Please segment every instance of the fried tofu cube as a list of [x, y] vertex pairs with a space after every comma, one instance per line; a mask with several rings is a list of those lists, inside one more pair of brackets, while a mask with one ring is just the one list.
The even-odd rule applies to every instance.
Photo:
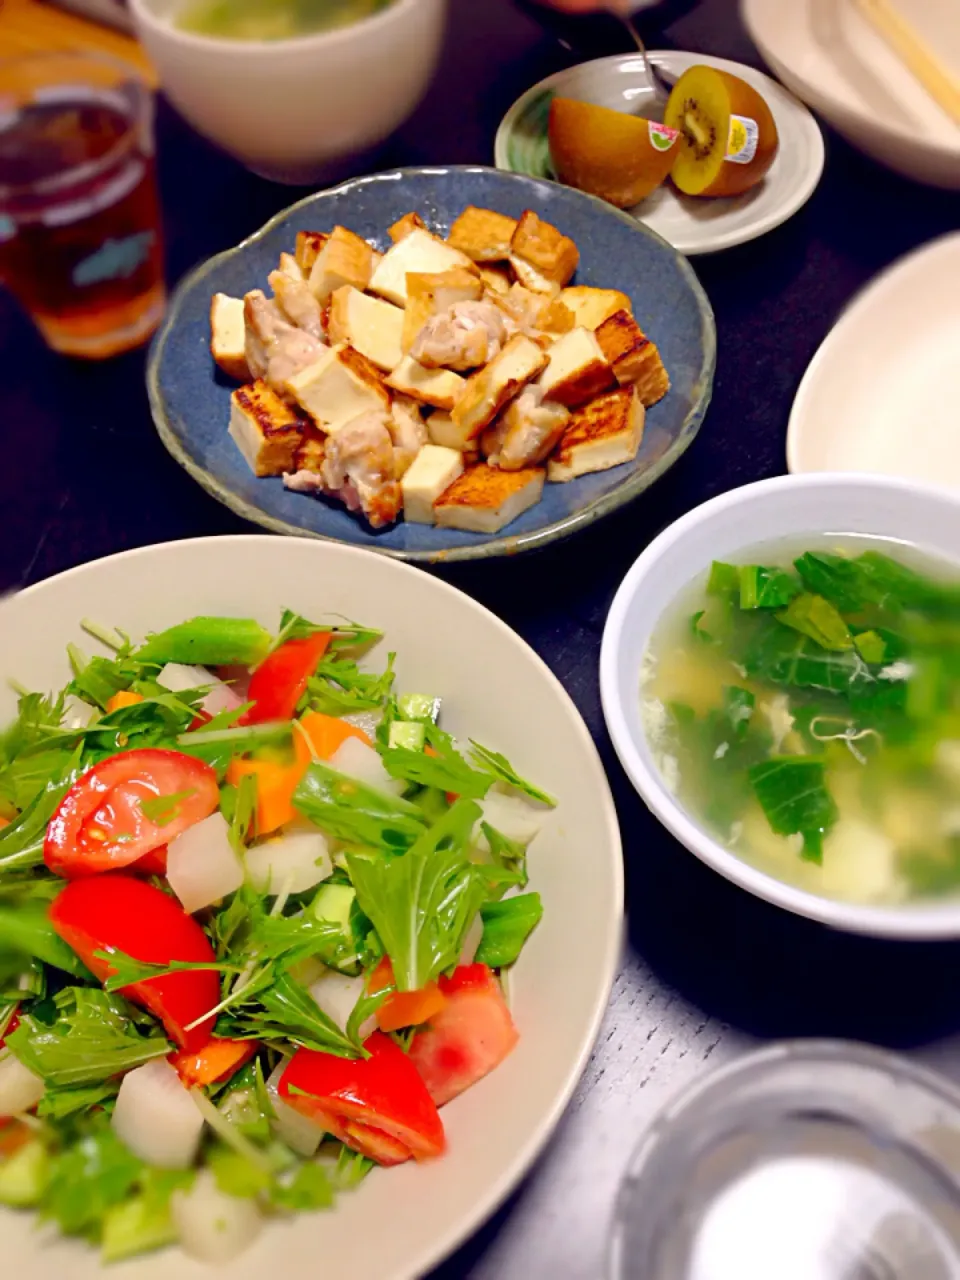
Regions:
[[465, 379], [452, 371], [441, 369], [427, 369], [407, 354], [387, 380], [387, 387], [420, 403], [450, 412], [463, 393], [466, 383]]
[[305, 425], [301, 416], [264, 381], [258, 380], [253, 383], [236, 389], [231, 396], [230, 435], [244, 456], [255, 475], [259, 477], [276, 476], [294, 469], [295, 456], [304, 436]]
[[316, 259], [330, 237], [327, 233], [304, 231], [299, 231], [296, 238], [295, 253], [295, 259], [304, 277], [308, 279]]
[[613, 370], [618, 383], [623, 386], [634, 385], [644, 406], [649, 407], [661, 399], [669, 389], [670, 381], [656, 345], [645, 335], [632, 316], [625, 311], [619, 311], [602, 323], [596, 331], [597, 340]]
[[370, 290], [400, 307], [406, 304], [408, 293], [408, 275], [412, 273], [439, 273], [458, 267], [471, 268], [470, 258], [427, 231], [419, 228], [413, 230], [390, 248], [382, 258], [369, 281]]
[[472, 452], [475, 448], [474, 438], [468, 435], [464, 428], [456, 423], [450, 413], [442, 410], [437, 410], [426, 419], [426, 428], [430, 442], [436, 445], [457, 450], [462, 453]]
[[560, 285], [544, 276], [538, 269], [519, 257], [513, 255], [510, 260], [510, 265], [520, 285], [529, 291], [547, 298], [558, 297], [561, 291]]
[[331, 344], [348, 344], [385, 372], [391, 372], [402, 360], [401, 338], [404, 321], [404, 311], [385, 301], [372, 297], [351, 286], [345, 286], [333, 292], [327, 318], [327, 334]]
[[362, 291], [368, 287], [375, 269], [377, 257], [373, 249], [367, 242], [347, 228], [336, 226], [317, 256], [310, 271], [309, 286], [314, 295], [321, 303], [325, 303], [338, 288], [350, 285]]
[[547, 356], [537, 344], [523, 335], [514, 336], [489, 364], [472, 375], [467, 381], [463, 393], [452, 410], [453, 420], [467, 439], [476, 438], [493, 420], [505, 405], [543, 370], [547, 363]]
[[449, 243], [476, 262], [497, 262], [506, 260], [510, 254], [512, 241], [517, 228], [517, 220], [498, 212], [469, 205], [452, 225], [447, 238]]
[[388, 234], [393, 243], [397, 243], [415, 230], [427, 230], [426, 224], [420, 215], [413, 210], [398, 220], [388, 228]]
[[544, 483], [543, 468], [529, 468], [509, 472], [480, 463], [468, 468], [434, 503], [435, 522], [438, 526], [488, 534], [496, 533], [541, 499]]
[[576, 326], [594, 330], [610, 316], [621, 310], [625, 310], [628, 314], [632, 314], [632, 304], [628, 296], [619, 290], [601, 289], [585, 286], [571, 286], [562, 290], [559, 300], [574, 313]]
[[349, 422], [367, 412], [387, 412], [390, 404], [390, 396], [377, 369], [364, 357], [350, 347], [341, 344], [325, 352], [315, 361], [287, 380], [286, 388], [309, 417], [327, 434], [334, 434]]
[[483, 290], [483, 282], [476, 273], [461, 267], [456, 267], [446, 271], [430, 273], [412, 272], [407, 275], [407, 299], [401, 341], [403, 352], [409, 352], [424, 326], [434, 316], [442, 313], [458, 302], [480, 300]]
[[477, 264], [477, 270], [485, 288], [490, 293], [502, 297], [508, 293], [513, 282], [513, 276], [509, 265], [493, 264]]
[[519, 274], [518, 262], [527, 264], [552, 285], [561, 287], [567, 284], [575, 272], [579, 262], [579, 251], [573, 240], [563, 234], [551, 224], [541, 219], [531, 210], [526, 210], [519, 220], [510, 245], [510, 261]]
[[422, 447], [401, 481], [404, 515], [406, 520], [417, 523], [434, 524], [433, 503], [462, 474], [464, 466], [462, 455], [459, 451], [433, 444], [427, 444]]
[[211, 335], [210, 348], [212, 357], [219, 368], [230, 377], [240, 381], [249, 379], [250, 373], [245, 353], [245, 323], [244, 300], [221, 293], [215, 293], [211, 301], [210, 318]]
[[574, 328], [555, 342], [548, 352], [549, 362], [540, 380], [545, 398], [557, 401], [571, 409], [590, 400], [613, 385], [615, 381], [613, 372], [594, 333], [584, 328]]
[[548, 464], [548, 478], [553, 482], [565, 482], [588, 473], [605, 470], [633, 460], [640, 446], [644, 429], [645, 411], [634, 387], [607, 392], [579, 409], [573, 416]]
[[292, 472], [305, 471], [317, 474], [321, 473], [326, 451], [326, 437], [314, 426], [310, 423], [305, 423], [302, 439], [294, 457]]

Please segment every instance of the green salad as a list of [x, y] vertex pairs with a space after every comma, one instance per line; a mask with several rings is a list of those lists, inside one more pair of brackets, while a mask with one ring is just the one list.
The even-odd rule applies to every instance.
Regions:
[[851, 538], [838, 542], [785, 556], [782, 548], [763, 549], [744, 565], [717, 563], [659, 626], [650, 647], [642, 688], [646, 723], [662, 774], [688, 809], [731, 849], [779, 877], [828, 896], [856, 901], [897, 902], [960, 890], [960, 812], [956, 801], [960, 752], [960, 588], [940, 567]]
[[554, 801], [490, 747], [456, 742], [442, 726], [437, 692], [398, 692], [391, 655], [374, 671], [365, 657], [382, 636], [359, 625], [317, 625], [287, 611], [274, 635], [252, 619], [200, 617], [135, 642], [119, 632], [83, 624], [105, 650], [95, 657], [69, 646], [72, 680], [56, 696], [20, 689], [18, 718], [0, 735], [0, 1204], [32, 1213], [98, 1248], [106, 1262], [177, 1243], [200, 1261], [227, 1261], [247, 1247], [270, 1217], [327, 1209], [374, 1166], [439, 1158], [446, 1148], [441, 1108], [501, 1063], [519, 1039], [500, 981], [541, 919], [540, 897], [528, 889], [527, 850]]

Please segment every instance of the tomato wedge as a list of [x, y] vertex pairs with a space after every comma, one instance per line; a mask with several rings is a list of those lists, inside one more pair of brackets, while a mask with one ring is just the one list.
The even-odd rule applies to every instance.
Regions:
[[158, 749], [136, 749], [115, 755], [87, 770], [70, 789], [48, 825], [43, 857], [50, 871], [67, 879], [125, 868], [171, 840], [218, 808], [219, 796], [216, 773], [208, 764], [176, 751]]
[[134, 863], [129, 866], [128, 870], [133, 874], [140, 874], [162, 876], [166, 876], [168, 852], [167, 845], [163, 844], [152, 850]]
[[[447, 1000], [435, 980], [414, 991], [395, 992], [387, 998], [377, 1011], [376, 1018], [379, 1029], [384, 1032], [396, 1031], [426, 1022], [440, 1012]], [[394, 974], [390, 960], [385, 955], [368, 979], [367, 989], [370, 994], [375, 994], [394, 983]]]
[[[200, 926], [174, 899], [156, 887], [128, 875], [110, 874], [70, 882], [51, 904], [50, 917], [54, 929], [102, 982], [112, 971], [110, 964], [94, 954], [113, 947], [140, 961], [162, 964], [178, 961], [198, 963], [215, 961], [214, 950]], [[147, 1007], [163, 1024], [171, 1038], [185, 1051], [198, 1053], [210, 1039], [214, 1018], [206, 1018], [190, 1031], [186, 1029], [218, 1004], [220, 997], [219, 976], [214, 970], [195, 970], [151, 978], [122, 989], [122, 995]]]
[[437, 1106], [442, 1106], [492, 1071], [514, 1049], [519, 1037], [498, 981], [487, 965], [478, 963], [458, 967], [450, 978], [440, 977], [439, 987], [446, 999], [444, 1006], [414, 1038], [408, 1055]]
[[370, 1058], [350, 1060], [302, 1048], [296, 1052], [279, 1081], [280, 1098], [351, 1147], [381, 1164], [399, 1164], [411, 1157], [420, 1161], [440, 1155], [445, 1149], [444, 1126], [425, 1086], [407, 1056], [392, 1039], [376, 1031], [364, 1042]]
[[292, 719], [299, 701], [306, 689], [308, 679], [312, 675], [331, 642], [331, 633], [316, 633], [308, 637], [287, 641], [267, 657], [256, 669], [251, 678], [247, 698], [255, 704], [243, 717], [243, 723], [253, 724]]
[[213, 1038], [198, 1052], [182, 1052], [172, 1055], [168, 1059], [176, 1069], [185, 1087], [205, 1087], [231, 1077], [253, 1057], [259, 1046], [256, 1040], [236, 1040]]

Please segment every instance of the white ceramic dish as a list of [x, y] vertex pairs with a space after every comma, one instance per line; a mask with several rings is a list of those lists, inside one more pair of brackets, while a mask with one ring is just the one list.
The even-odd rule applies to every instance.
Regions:
[[[511, 1000], [522, 1039], [503, 1066], [444, 1111], [449, 1153], [436, 1163], [373, 1173], [356, 1193], [342, 1196], [335, 1211], [273, 1225], [230, 1270], [231, 1280], [259, 1280], [266, 1275], [301, 1275], [314, 1258], [323, 1273], [359, 1280], [404, 1280], [427, 1271], [482, 1222], [527, 1170], [559, 1118], [586, 1063], [609, 993], [621, 945], [622, 867], [616, 814], [596, 748], [570, 698], [539, 658], [497, 617], [442, 581], [385, 557], [340, 545], [259, 535], [184, 541], [133, 551], [83, 566], [0, 602], [0, 724], [15, 710], [9, 675], [39, 690], [60, 687], [69, 677], [63, 646], [71, 639], [91, 649], [78, 624], [87, 615], [137, 635], [199, 613], [251, 614], [274, 627], [284, 604], [313, 617], [335, 612], [385, 629], [402, 687], [442, 694], [447, 727], [495, 745], [560, 798], [560, 806], [530, 851], [531, 886], [543, 894], [544, 916], [511, 980]], [[2, 1214], [4, 1274], [22, 1280], [96, 1280], [103, 1275], [95, 1252], [35, 1230], [32, 1217]], [[109, 1268], [113, 1280], [205, 1280], [213, 1273], [173, 1250]]]
[[[754, 86], [769, 103], [780, 137], [780, 150], [764, 181], [752, 190], [738, 197], [707, 199], [684, 197], [668, 181], [630, 212], [688, 257], [729, 248], [763, 235], [786, 221], [810, 198], [821, 177], [824, 161], [824, 143], [817, 123], [805, 106], [764, 73], [742, 64], [702, 54], [674, 51], [652, 51], [648, 58], [672, 81], [691, 65], [704, 64], [731, 72]], [[551, 97], [562, 95], [641, 115], [653, 96], [641, 60], [635, 55], [618, 55], [585, 63], [547, 77], [518, 98], [501, 123], [495, 143], [495, 162], [498, 168], [539, 177], [554, 178], [547, 136], [547, 122]]]
[[925, 245], [893, 265], [860, 294], [824, 341], [805, 373], [793, 405], [787, 435], [787, 461], [790, 472], [847, 471], [884, 473], [960, 488], [960, 396], [956, 373], [960, 350], [960, 232]]
[[183, 115], [198, 130], [256, 172], [275, 180], [304, 183], [319, 177], [331, 162], [379, 143], [410, 115], [426, 90], [439, 55], [446, 14], [446, 0], [397, 0], [377, 15], [344, 28], [295, 39], [262, 42], [212, 38], [179, 30], [171, 20], [184, 0], [128, 0], [138, 36], [158, 69], [163, 89]]
[[[933, 99], [850, 2], [836, 0], [741, 0], [742, 16], [749, 33], [769, 66], [788, 88], [817, 111], [849, 141], [870, 156], [909, 178], [950, 189], [960, 189], [960, 128]], [[898, 0], [898, 8], [954, 72], [960, 76], [960, 27], [955, 0]]]
[[851, 533], [900, 539], [940, 558], [960, 561], [960, 499], [947, 490], [880, 477], [827, 474], [775, 478], [733, 490], [696, 508], [660, 534], [633, 564], [617, 593], [604, 629], [599, 676], [604, 714], [618, 756], [634, 786], [651, 811], [684, 846], [719, 873], [759, 897], [791, 911], [855, 933], [905, 939], [960, 938], [960, 900], [895, 906], [863, 905], [829, 899], [788, 884], [747, 863], [708, 834], [669, 791], [654, 761], [642, 722], [640, 685], [641, 664], [656, 625], [680, 591], [716, 559], [728, 559], [758, 544], [817, 533]]

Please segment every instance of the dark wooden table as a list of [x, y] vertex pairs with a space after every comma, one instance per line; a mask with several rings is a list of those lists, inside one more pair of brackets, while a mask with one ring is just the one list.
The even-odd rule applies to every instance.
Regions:
[[[615, 588], [640, 549], [667, 523], [711, 495], [784, 470], [784, 434], [793, 394], [809, 360], [847, 302], [876, 272], [909, 249], [960, 224], [958, 198], [914, 186], [872, 165], [828, 132], [826, 174], [811, 202], [793, 221], [758, 242], [694, 264], [716, 310], [720, 354], [713, 403], [698, 441], [671, 472], [629, 509], [550, 552], [443, 572], [505, 619], [539, 651], [571, 691], [598, 742], [612, 779], [623, 831], [628, 880], [629, 944], [598, 1045], [571, 1108], [532, 1175], [489, 1224], [439, 1271], [435, 1278], [588, 1280], [601, 1274], [614, 1190], [632, 1146], [658, 1104], [695, 1075], [764, 1038], [819, 1035], [859, 1038], [915, 1051], [959, 1076], [960, 948], [946, 945], [895, 945], [842, 936], [764, 905], [721, 880], [676, 845], [648, 814], [618, 769], [601, 720], [597, 668], [602, 625]], [[142, 353], [88, 368], [52, 357], [8, 299], [0, 295], [0, 591], [17, 588], [85, 561], [123, 549], [170, 539], [241, 531], [247, 527], [196, 487], [166, 454], [153, 431], [144, 390]], [[444, 62], [429, 97], [408, 125], [379, 152], [357, 160], [355, 171], [429, 162], [490, 162], [496, 124], [519, 91], [575, 58], [510, 0], [455, 0]], [[161, 104], [159, 146], [171, 282], [200, 260], [241, 238], [301, 193], [262, 182], [207, 146]], [[678, 0], [641, 15], [649, 46], [690, 49], [758, 63], [731, 0]], [[607, 26], [589, 36], [594, 54], [621, 51]]]

